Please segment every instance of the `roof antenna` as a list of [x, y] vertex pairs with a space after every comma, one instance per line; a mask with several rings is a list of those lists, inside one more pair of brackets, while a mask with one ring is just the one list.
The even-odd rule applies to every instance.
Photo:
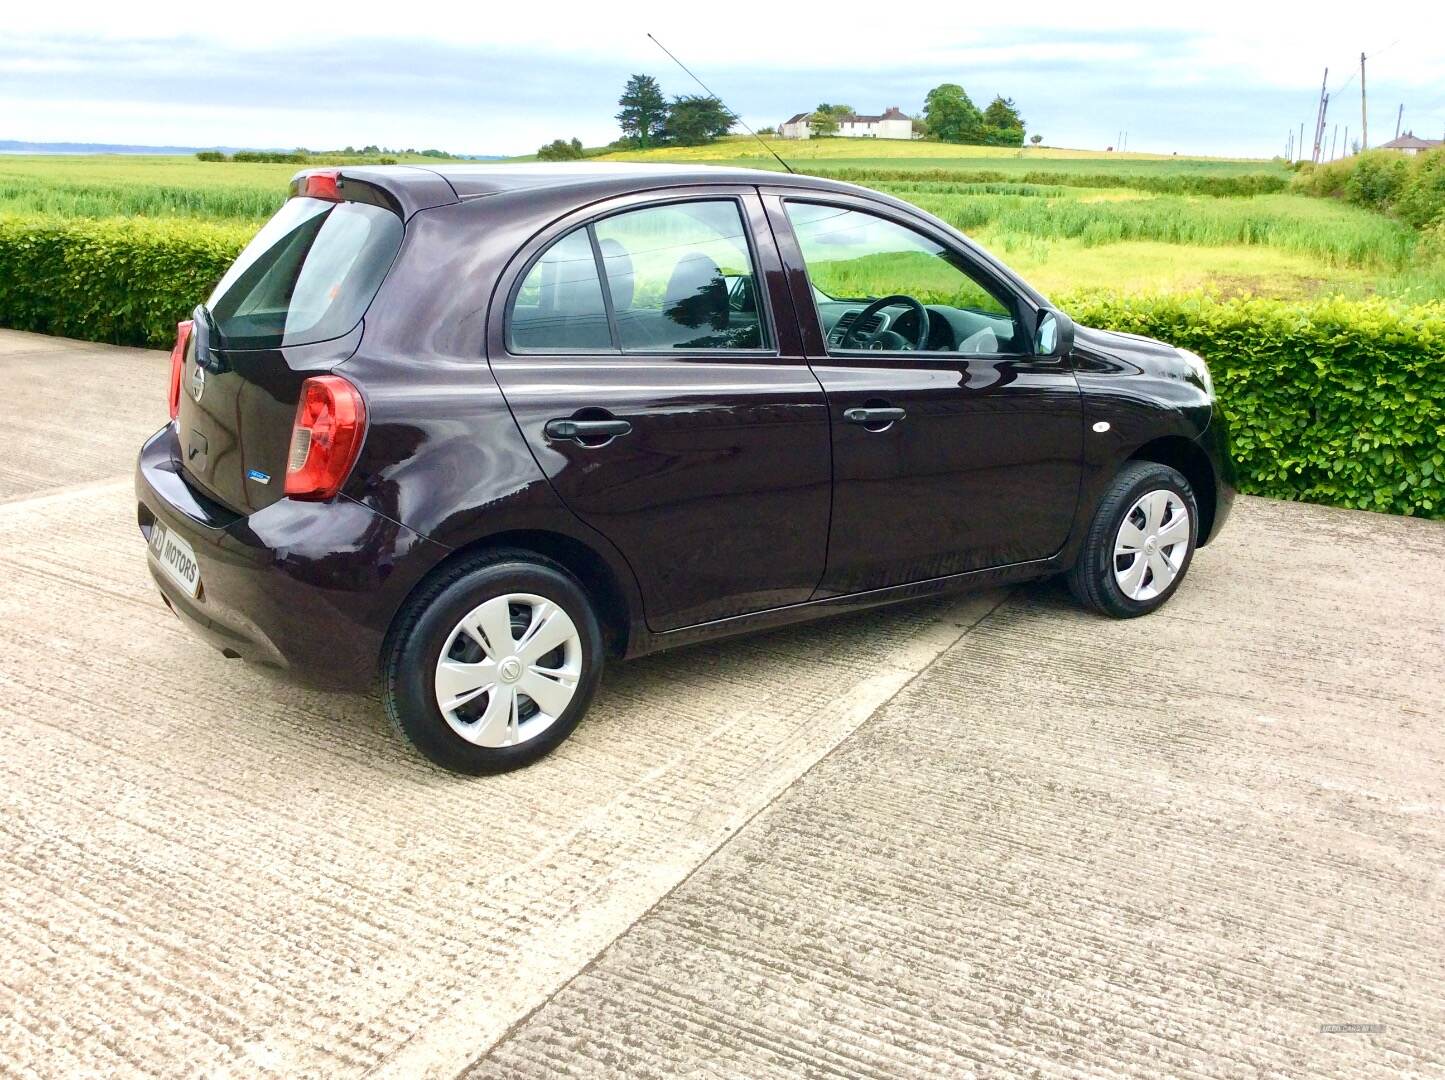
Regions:
[[795, 170], [765, 141], [734, 112], [689, 69], [669, 50], [648, 31], [647, 36], [711, 97], [718, 101], [736, 123], [742, 126], [750, 134], [791, 174], [795, 174]]

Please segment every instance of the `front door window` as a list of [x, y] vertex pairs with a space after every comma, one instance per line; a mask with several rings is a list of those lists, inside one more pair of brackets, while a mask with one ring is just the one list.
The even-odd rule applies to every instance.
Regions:
[[836, 206], [789, 201], [786, 210], [800, 246], [830, 354], [845, 354], [866, 351], [912, 351], [947, 355], [988, 356], [1031, 352], [1012, 300], [981, 282], [949, 248], [915, 230], [870, 213]]

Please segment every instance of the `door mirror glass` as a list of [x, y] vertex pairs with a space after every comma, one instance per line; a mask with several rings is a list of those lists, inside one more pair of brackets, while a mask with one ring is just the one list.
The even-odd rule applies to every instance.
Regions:
[[1068, 316], [1053, 310], [1045, 310], [1040, 317], [1035, 338], [1035, 355], [1043, 357], [1054, 357], [1067, 355], [1071, 351], [1073, 343], [1073, 325]]

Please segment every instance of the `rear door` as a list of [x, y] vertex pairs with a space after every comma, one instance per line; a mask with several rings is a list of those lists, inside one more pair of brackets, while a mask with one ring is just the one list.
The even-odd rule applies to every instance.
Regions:
[[518, 255], [499, 285], [488, 332], [491, 367], [539, 464], [569, 508], [624, 552], [641, 584], [648, 625], [659, 631], [808, 600], [824, 569], [830, 493], [829, 429], [825, 396], [803, 357], [780, 262], [756, 193], [752, 188], [719, 187], [624, 198], [572, 216], [546, 230]]
[[[763, 196], [785, 262], [794, 269], [793, 290], [805, 343], [830, 404], [834, 458], [834, 494], [828, 562], [819, 597], [857, 592], [1049, 557], [1063, 546], [1072, 523], [1081, 476], [1082, 410], [1079, 389], [1066, 360], [1033, 356], [1034, 309], [967, 251], [916, 218], [867, 199], [778, 189]], [[919, 343], [917, 308], [885, 302], [893, 296], [911, 297], [928, 309], [928, 341]]]

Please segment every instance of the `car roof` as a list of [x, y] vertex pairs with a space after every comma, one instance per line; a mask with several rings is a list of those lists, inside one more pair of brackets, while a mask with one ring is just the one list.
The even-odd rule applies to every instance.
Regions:
[[406, 189], [433, 187], [438, 177], [447, 183], [457, 198], [464, 199], [534, 189], [566, 187], [612, 193], [651, 189], [660, 185], [715, 184], [773, 184], [842, 191], [860, 191], [854, 185], [819, 177], [787, 174], [773, 171], [725, 166], [688, 164], [576, 161], [572, 162], [528, 162], [512, 164], [415, 164], [342, 168], [343, 175], [362, 179], [400, 195]]
[[613, 189], [632, 180], [642, 189], [660, 183], [776, 183], [781, 179], [778, 173], [763, 170], [721, 166], [650, 163], [576, 161], [481, 165], [424, 166], [447, 180], [461, 197], [560, 185], [605, 187]]

